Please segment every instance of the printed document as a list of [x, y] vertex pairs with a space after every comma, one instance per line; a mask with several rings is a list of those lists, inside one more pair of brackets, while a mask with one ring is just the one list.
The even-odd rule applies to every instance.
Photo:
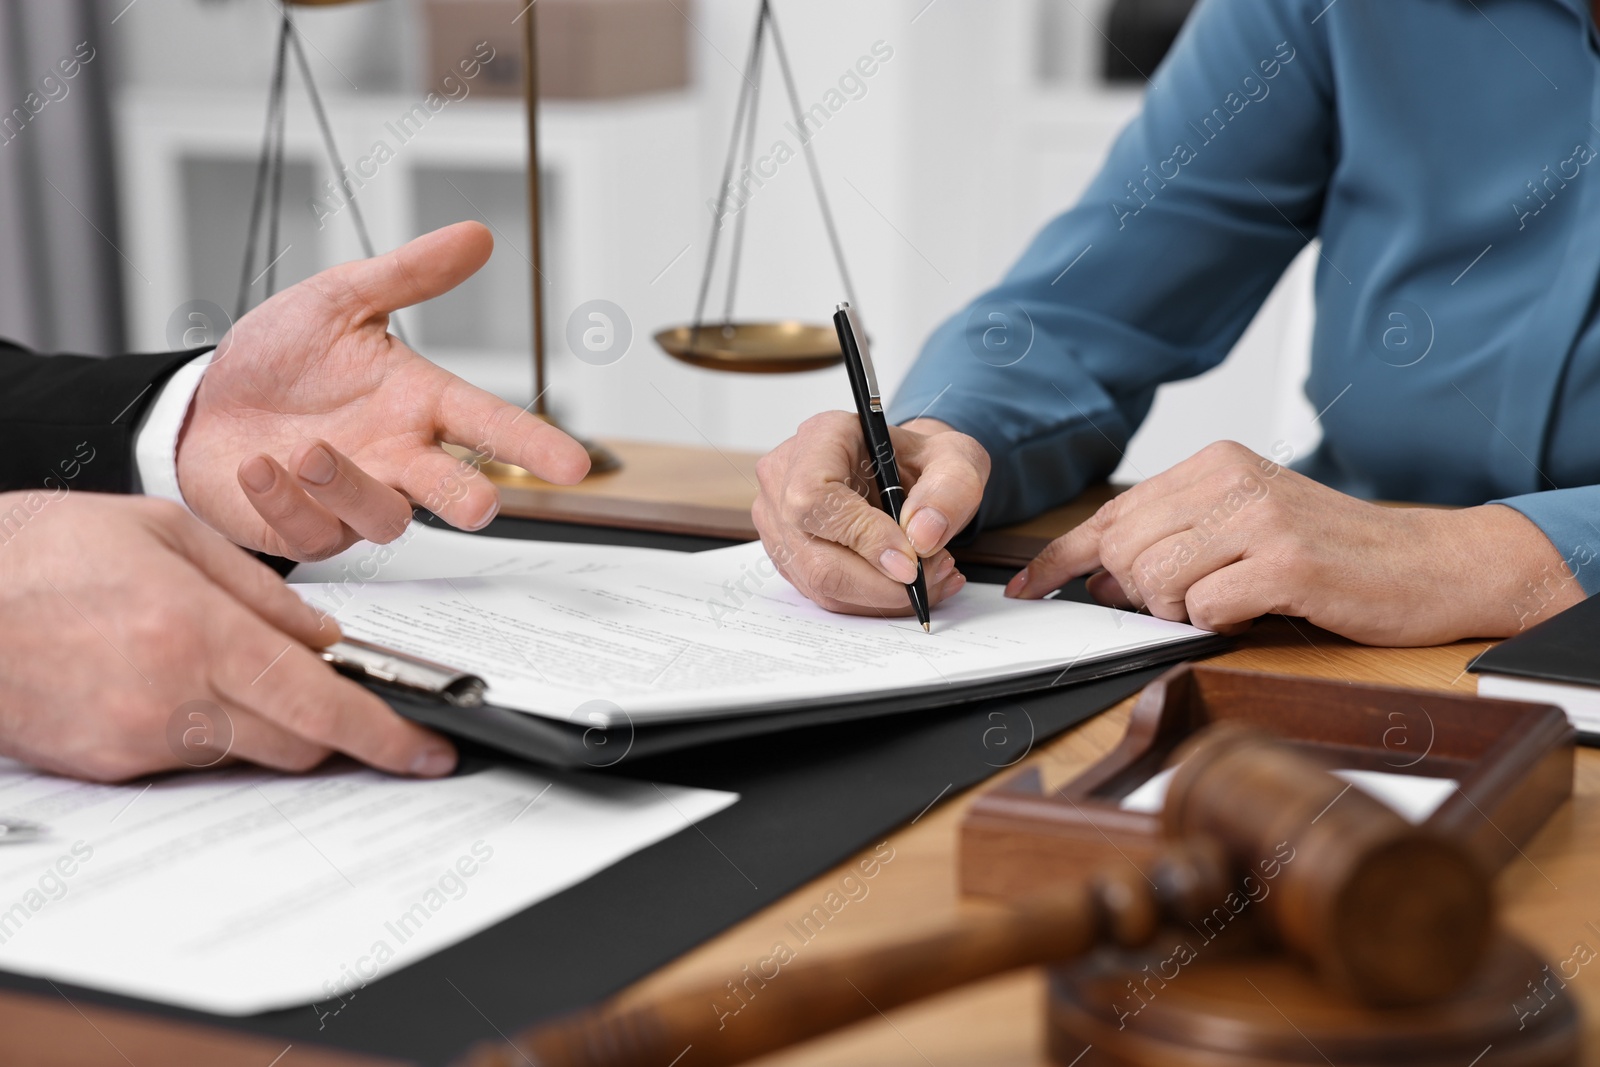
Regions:
[[361, 584], [372, 581], [385, 582], [425, 579], [550, 574], [590, 573], [684, 555], [671, 550], [502, 538], [474, 535], [413, 522], [397, 540], [381, 545], [363, 541], [324, 561], [298, 564], [287, 579], [293, 583]]
[[1079, 666], [1205, 636], [1195, 627], [1110, 608], [1058, 600], [1006, 600], [998, 586], [974, 583], [935, 608], [931, 635], [910, 618], [858, 617], [830, 613], [805, 599], [784, 580], [758, 543], [703, 553], [657, 553], [645, 562], [584, 566], [580, 560], [605, 562], [607, 549], [522, 543], [521, 553], [553, 552], [548, 564], [533, 570], [404, 581], [350, 581], [296, 585], [298, 592], [334, 615], [346, 634], [479, 674], [488, 682], [488, 701], [504, 707], [600, 727], [758, 712], [887, 693], [902, 694]]
[[340, 761], [302, 777], [241, 768], [175, 775], [140, 784], [109, 786], [58, 778], [0, 759], [0, 814], [43, 824], [43, 838], [0, 846], [0, 969], [223, 1014], [246, 1014], [293, 1006], [334, 1015], [372, 982], [475, 933], [736, 802], [737, 794], [626, 780], [497, 768], [431, 781], [394, 778]]

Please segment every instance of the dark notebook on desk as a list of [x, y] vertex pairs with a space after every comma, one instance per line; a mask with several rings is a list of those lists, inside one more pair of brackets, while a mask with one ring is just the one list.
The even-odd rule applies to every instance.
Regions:
[[1600, 596], [1594, 596], [1483, 652], [1467, 668], [1479, 675], [1478, 690], [1480, 696], [1553, 704], [1562, 708], [1578, 730], [1581, 743], [1600, 746]]

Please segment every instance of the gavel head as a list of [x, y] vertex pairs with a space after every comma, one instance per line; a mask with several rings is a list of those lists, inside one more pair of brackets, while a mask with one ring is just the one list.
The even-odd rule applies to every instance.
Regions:
[[1287, 946], [1308, 958], [1326, 982], [1378, 1007], [1417, 1004], [1447, 996], [1469, 977], [1486, 949], [1493, 914], [1488, 876], [1461, 845], [1409, 823], [1375, 799], [1342, 781], [1311, 759], [1255, 730], [1226, 726], [1208, 728], [1179, 749], [1162, 816], [1165, 833], [1175, 839], [1211, 838], [1220, 844], [1238, 870], [1248, 867], [1259, 885], [1270, 875], [1270, 890], [1258, 900], [1271, 928]]

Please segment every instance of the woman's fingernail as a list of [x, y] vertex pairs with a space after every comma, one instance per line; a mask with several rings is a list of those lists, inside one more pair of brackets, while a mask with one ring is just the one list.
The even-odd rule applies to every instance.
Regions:
[[312, 448], [302, 461], [298, 470], [301, 478], [315, 485], [325, 485], [332, 481], [336, 473], [336, 468], [332, 457], [324, 447], [319, 445]]
[[420, 777], [440, 777], [451, 772], [456, 764], [456, 753], [447, 747], [433, 746], [423, 750], [413, 759], [410, 770], [413, 775]]
[[947, 597], [959, 592], [967, 584], [967, 580], [965, 576], [957, 573], [949, 582], [947, 586]]
[[891, 577], [905, 584], [910, 584], [916, 580], [917, 566], [915, 562], [907, 556], [896, 549], [889, 549], [884, 551], [880, 557], [880, 564], [885, 572]]
[[952, 556], [946, 555], [938, 565], [932, 578], [935, 582], [941, 581], [947, 577], [955, 569], [955, 561]]
[[1014, 576], [1007, 584], [1004, 591], [1005, 596], [1011, 598], [1019, 597], [1026, 589], [1028, 584], [1028, 571], [1025, 569]]
[[914, 549], [921, 555], [929, 555], [937, 548], [949, 527], [949, 521], [941, 512], [931, 507], [925, 507], [918, 510], [906, 528], [907, 535]]
[[258, 455], [245, 461], [240, 470], [240, 476], [249, 489], [257, 493], [265, 493], [271, 489], [275, 481], [275, 472], [273, 464], [264, 456]]

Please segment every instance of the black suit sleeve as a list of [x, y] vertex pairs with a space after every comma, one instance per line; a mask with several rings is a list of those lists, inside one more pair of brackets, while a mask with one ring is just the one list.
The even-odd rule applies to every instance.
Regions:
[[0, 339], [0, 491], [43, 488], [58, 492], [62, 486], [82, 490], [129, 493], [137, 486], [133, 439], [140, 420], [171, 373], [207, 350], [100, 358], [70, 355], [41, 355]]

